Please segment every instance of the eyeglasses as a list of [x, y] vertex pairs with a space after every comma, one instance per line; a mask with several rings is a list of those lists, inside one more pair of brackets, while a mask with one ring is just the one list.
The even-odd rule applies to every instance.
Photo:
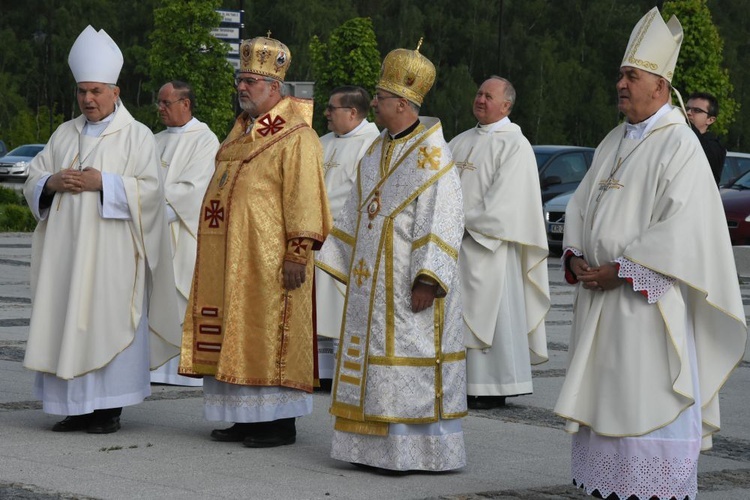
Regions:
[[373, 97], [375, 101], [381, 101], [387, 99], [399, 99], [402, 97], [398, 96], [385, 96], [377, 94], [376, 93]]
[[700, 108], [694, 107], [686, 107], [686, 112], [691, 112], [695, 114], [699, 114], [703, 113], [709, 115], [708, 111], [704, 110]]
[[332, 112], [336, 109], [352, 109], [352, 107], [346, 106], [335, 106], [328, 104], [325, 109], [328, 112]]
[[272, 82], [273, 80], [266, 78], [241, 77], [235, 77], [235, 83], [238, 88], [243, 82], [248, 86], [252, 86], [257, 83], [263, 81], [268, 82]]
[[171, 101], [162, 100], [155, 103], [155, 106], [158, 108], [163, 107], [168, 108], [173, 104], [187, 99], [185, 98], [181, 98]]

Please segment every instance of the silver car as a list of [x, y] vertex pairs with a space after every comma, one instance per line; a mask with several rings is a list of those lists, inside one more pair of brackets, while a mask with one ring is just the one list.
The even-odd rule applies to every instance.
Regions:
[[18, 147], [12, 150], [6, 155], [0, 158], [0, 178], [5, 179], [18, 179], [25, 180], [29, 174], [29, 164], [36, 155], [43, 150], [45, 144], [26, 144]]

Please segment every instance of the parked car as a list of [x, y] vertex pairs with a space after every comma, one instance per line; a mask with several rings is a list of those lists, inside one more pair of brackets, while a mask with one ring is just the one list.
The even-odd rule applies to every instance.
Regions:
[[733, 181], [750, 170], [750, 154], [734, 152], [727, 152], [727, 154], [722, 170], [719, 186], [725, 187]]
[[543, 203], [561, 194], [574, 190], [583, 178], [591, 164], [595, 148], [571, 146], [537, 145], [533, 147], [538, 167]]
[[731, 241], [733, 246], [742, 245], [750, 245], [750, 171], [748, 171], [720, 191], [730, 236]]
[[[733, 245], [750, 245], [750, 201], [750, 154], [733, 152], [728, 152], [723, 168], [722, 179], [730, 178], [730, 172], [740, 172], [739, 176], [721, 189], [721, 194], [730, 234]], [[544, 207], [544, 214], [547, 234], [548, 245], [553, 252], [561, 250], [564, 231], [565, 213], [568, 202], [574, 192], [572, 191], [547, 201]]]
[[565, 213], [567, 205], [574, 192], [574, 190], [554, 198], [549, 201], [544, 205], [543, 212], [545, 219], [548, 245], [551, 251], [556, 252], [561, 251], [564, 231]]
[[7, 147], [4, 141], [0, 140], [0, 157], [2, 157], [6, 155], [7, 153]]
[[0, 158], [0, 179], [20, 179], [25, 180], [29, 174], [29, 164], [33, 158], [44, 148], [45, 144], [26, 144], [18, 147], [12, 150], [5, 156]]

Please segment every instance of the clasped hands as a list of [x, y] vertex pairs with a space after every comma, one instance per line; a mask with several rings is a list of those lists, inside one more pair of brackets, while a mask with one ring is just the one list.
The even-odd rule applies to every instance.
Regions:
[[604, 291], [611, 290], [619, 286], [624, 282], [623, 278], [618, 277], [618, 268], [615, 264], [609, 263], [596, 267], [591, 267], [586, 260], [581, 257], [574, 256], [569, 261], [569, 265], [570, 269], [585, 289], [600, 291]]
[[45, 184], [45, 191], [79, 193], [86, 191], [102, 191], [102, 177], [100, 171], [91, 167], [87, 167], [81, 170], [71, 168], [60, 171], [52, 175]]

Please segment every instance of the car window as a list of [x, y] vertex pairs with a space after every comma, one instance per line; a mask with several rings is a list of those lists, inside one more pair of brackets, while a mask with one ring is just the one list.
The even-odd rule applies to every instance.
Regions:
[[544, 165], [551, 156], [551, 154], [547, 153], [545, 153], [535, 152], [536, 161], [537, 163], [537, 167], [540, 168]]
[[561, 183], [580, 182], [585, 175], [587, 170], [585, 159], [583, 153], [568, 153], [559, 156], [553, 160], [551, 164], [544, 170], [544, 178], [555, 177], [561, 178]]
[[8, 153], [8, 156], [27, 156], [32, 157], [39, 153], [44, 147], [39, 146], [35, 146], [25, 145], [24, 146], [20, 146], [14, 149]]
[[750, 171], [750, 158], [739, 157], [735, 157], [737, 175], [740, 175]]

